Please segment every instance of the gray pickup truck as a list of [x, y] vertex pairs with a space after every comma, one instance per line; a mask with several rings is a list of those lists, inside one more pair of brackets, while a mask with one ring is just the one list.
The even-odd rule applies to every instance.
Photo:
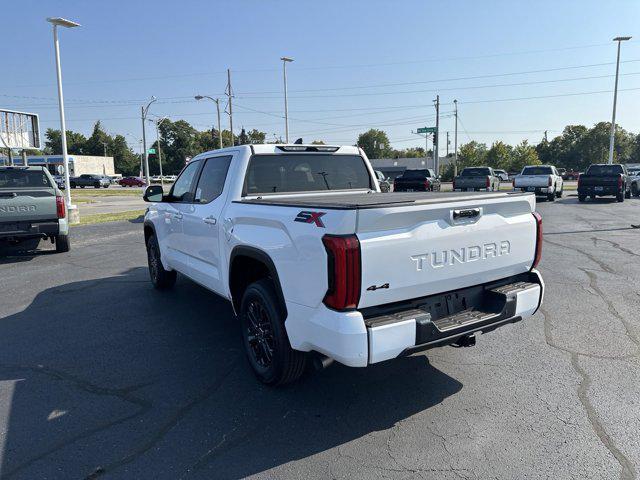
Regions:
[[478, 191], [482, 190], [491, 191], [498, 191], [500, 187], [500, 178], [495, 174], [493, 169], [489, 167], [465, 167], [459, 175], [453, 179], [453, 191]]
[[70, 250], [68, 219], [65, 203], [63, 196], [49, 172], [44, 167], [0, 167], [0, 246], [9, 245], [19, 245], [26, 250], [33, 250], [37, 247], [41, 239], [48, 239], [55, 244], [56, 252], [66, 252]]
[[79, 187], [84, 188], [85, 186], [97, 188], [108, 188], [111, 182], [109, 178], [103, 175], [91, 174], [84, 174], [77, 177], [70, 178], [70, 187], [73, 188]]

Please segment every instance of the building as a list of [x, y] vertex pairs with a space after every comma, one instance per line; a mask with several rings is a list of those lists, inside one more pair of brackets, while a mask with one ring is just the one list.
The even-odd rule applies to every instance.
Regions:
[[[78, 155], [68, 155], [70, 176], [78, 176], [84, 174], [100, 174], [110, 176], [115, 175], [114, 162], [113, 157]], [[46, 166], [50, 173], [54, 175], [58, 173], [58, 166], [63, 166], [63, 159], [62, 155], [47, 155], [43, 156], [27, 156], [27, 161], [29, 166]], [[13, 158], [14, 165], [22, 165], [22, 158], [18, 156]], [[8, 165], [8, 157], [0, 157], [0, 165]]]
[[[392, 179], [400, 175], [407, 169], [421, 169], [434, 168], [434, 164], [432, 156], [426, 159], [422, 157], [417, 158], [393, 158], [369, 159], [374, 169], [375, 170], [379, 170], [386, 176]], [[453, 162], [453, 157], [439, 157], [441, 173], [446, 166]]]

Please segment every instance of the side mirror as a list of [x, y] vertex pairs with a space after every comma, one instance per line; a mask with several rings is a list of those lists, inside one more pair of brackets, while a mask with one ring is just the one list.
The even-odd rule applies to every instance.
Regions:
[[143, 196], [143, 200], [147, 202], [155, 202], [155, 203], [163, 201], [164, 192], [162, 186], [158, 185], [151, 185], [146, 188]]

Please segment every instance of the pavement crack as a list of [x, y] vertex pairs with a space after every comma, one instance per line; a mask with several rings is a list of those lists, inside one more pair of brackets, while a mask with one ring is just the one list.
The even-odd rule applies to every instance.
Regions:
[[588, 390], [592, 383], [592, 380], [585, 370], [580, 366], [578, 354], [571, 354], [571, 364], [576, 372], [581, 376], [581, 381], [578, 387], [577, 393], [580, 401], [587, 414], [587, 417], [594, 431], [602, 443], [615, 458], [620, 465], [622, 469], [620, 476], [620, 480], [632, 480], [637, 478], [637, 473], [634, 465], [617, 447], [604, 428], [588, 396]]

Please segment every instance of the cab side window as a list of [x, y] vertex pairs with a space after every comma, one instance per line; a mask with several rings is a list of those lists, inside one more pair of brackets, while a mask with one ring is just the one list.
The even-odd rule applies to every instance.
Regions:
[[219, 157], [214, 157], [207, 159], [205, 164], [201, 172], [195, 192], [195, 202], [205, 204], [210, 202], [216, 198], [222, 193], [232, 156], [223, 156]]
[[192, 161], [184, 168], [175, 182], [169, 193], [170, 202], [187, 203], [193, 202], [194, 194], [191, 188], [194, 182], [195, 176], [198, 171], [200, 165], [200, 161]]

